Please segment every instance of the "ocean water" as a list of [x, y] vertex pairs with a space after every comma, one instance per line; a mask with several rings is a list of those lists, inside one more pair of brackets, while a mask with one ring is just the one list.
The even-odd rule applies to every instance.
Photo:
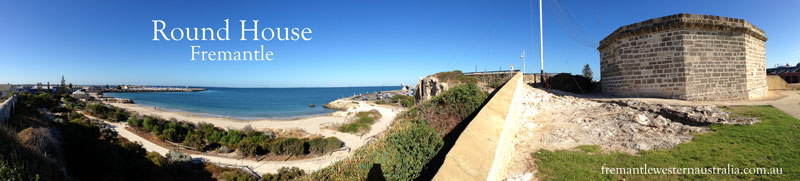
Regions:
[[[135, 93], [105, 93], [114, 97], [131, 99], [137, 104], [157, 107], [163, 109], [191, 112], [211, 116], [231, 117], [243, 119], [274, 118], [288, 118], [310, 116], [330, 113], [336, 111], [321, 107], [323, 105], [339, 98], [351, 96], [355, 94], [359, 94], [391, 90], [400, 90], [401, 86], [383, 86], [379, 87], [347, 87], [323, 88], [210, 88], [206, 91], [194, 92], [157, 92]], [[309, 107], [309, 104], [315, 104], [317, 107]]]

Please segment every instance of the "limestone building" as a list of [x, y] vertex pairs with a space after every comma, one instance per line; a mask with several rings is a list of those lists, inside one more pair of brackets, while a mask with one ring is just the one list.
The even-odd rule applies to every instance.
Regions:
[[600, 53], [602, 91], [609, 94], [628, 97], [658, 97], [691, 100], [745, 100], [761, 97], [767, 95], [765, 56], [765, 44], [767, 40], [764, 31], [741, 19], [707, 15], [685, 14], [677, 14], [644, 21], [620, 27], [600, 42], [598, 49]]

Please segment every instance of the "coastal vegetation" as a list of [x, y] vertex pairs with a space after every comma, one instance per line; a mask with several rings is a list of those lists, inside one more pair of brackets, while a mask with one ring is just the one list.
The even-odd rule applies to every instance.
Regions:
[[415, 102], [414, 97], [410, 96], [402, 95], [396, 95], [392, 97], [391, 100], [396, 101], [402, 106], [405, 107], [410, 107], [414, 106]]
[[381, 118], [381, 113], [376, 110], [371, 110], [369, 111], [364, 111], [356, 113], [355, 119], [356, 120], [352, 122], [341, 126], [337, 129], [341, 132], [356, 133], [361, 133], [368, 132], [371, 126], [376, 120]]
[[[207, 151], [210, 150], [220, 150], [225, 153], [229, 149], [237, 150], [241, 154], [245, 156], [264, 155], [270, 154], [275, 155], [283, 155], [296, 156], [312, 154], [320, 154], [329, 153], [337, 150], [343, 146], [343, 142], [337, 138], [333, 137], [324, 138], [320, 137], [310, 138], [292, 138], [276, 137], [273, 133], [269, 132], [256, 131], [251, 129], [245, 129], [239, 130], [231, 129], [225, 130], [208, 123], [194, 124], [189, 122], [173, 120], [165, 120], [149, 116], [140, 117], [142, 116], [132, 116], [127, 119], [127, 124], [135, 129], [151, 133], [158, 138], [167, 141], [181, 144], [194, 149]], [[224, 147], [227, 149], [218, 149]]]
[[547, 83], [554, 89], [557, 89], [563, 91], [582, 94], [592, 92], [595, 88], [595, 84], [589, 79], [580, 75], [573, 75], [566, 73], [560, 73], [551, 78], [547, 79]]
[[378, 138], [367, 145], [358, 149], [348, 158], [337, 162], [327, 167], [306, 175], [300, 179], [313, 180], [363, 180], [383, 178], [387, 180], [411, 180], [420, 177], [428, 162], [436, 156], [445, 143], [444, 137], [460, 122], [468, 120], [470, 115], [483, 105], [489, 94], [483, 91], [474, 84], [467, 83], [455, 86], [430, 100], [414, 106], [400, 114], [391, 126]]
[[473, 84], [477, 84], [478, 81], [477, 78], [464, 75], [462, 71], [458, 70], [453, 70], [455, 71], [445, 72], [441, 72], [434, 74], [434, 78], [435, 76], [439, 81], [449, 83], [460, 83]]
[[[708, 180], [712, 179], [731, 180], [800, 180], [800, 175], [790, 173], [800, 172], [800, 158], [797, 153], [800, 148], [800, 125], [799, 120], [771, 106], [736, 106], [729, 109], [732, 113], [730, 117], [755, 117], [763, 121], [752, 125], [733, 125], [713, 124], [709, 126], [712, 132], [695, 136], [691, 142], [680, 144], [671, 149], [643, 151], [636, 155], [619, 152], [602, 152], [599, 146], [589, 145], [580, 147], [576, 150], [560, 150], [556, 151], [542, 150], [532, 154], [539, 171], [537, 178], [545, 180], [664, 180]], [[728, 166], [739, 169], [740, 174], [655, 174], [651, 175], [641, 174], [601, 174], [601, 167], [624, 168], [639, 168], [645, 165], [649, 168], [670, 168], [675, 167], [698, 168], [728, 168]], [[781, 168], [782, 173], [743, 174], [745, 168], [766, 168], [765, 172], [770, 172], [772, 168]]]
[[305, 173], [304, 171], [298, 168], [294, 167], [290, 168], [285, 167], [278, 170], [278, 173], [272, 174], [263, 174], [261, 180], [264, 181], [277, 181], [294, 180], [306, 174]]
[[[219, 167], [209, 164], [196, 164], [188, 163], [184, 160], [174, 160], [165, 158], [160, 155], [146, 152], [140, 145], [119, 137], [107, 125], [100, 121], [89, 119], [76, 111], [80, 104], [62, 94], [35, 94], [19, 93], [15, 112], [5, 125], [0, 126], [0, 158], [0, 180], [115, 180], [121, 178], [133, 180], [216, 180], [219, 173], [233, 169]], [[60, 100], [65, 100], [67, 105], [72, 108], [57, 108]], [[39, 110], [46, 110], [57, 110], [50, 114]]]

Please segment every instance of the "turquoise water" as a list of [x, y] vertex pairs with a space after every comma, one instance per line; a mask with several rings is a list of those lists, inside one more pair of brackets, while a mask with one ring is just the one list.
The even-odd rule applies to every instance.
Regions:
[[[391, 90], [400, 90], [401, 86], [385, 86], [381, 87], [349, 87], [327, 88], [210, 88], [206, 91], [194, 92], [159, 92], [137, 93], [105, 93], [114, 97], [131, 99], [137, 104], [156, 107], [164, 109], [190, 112], [214, 116], [233, 117], [244, 119], [271, 118], [287, 118], [326, 114], [335, 111], [321, 107], [322, 105], [337, 99], [363, 93]], [[309, 107], [309, 104], [315, 104], [317, 107]]]

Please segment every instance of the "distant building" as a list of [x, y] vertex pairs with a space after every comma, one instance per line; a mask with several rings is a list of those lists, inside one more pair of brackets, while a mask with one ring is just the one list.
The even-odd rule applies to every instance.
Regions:
[[14, 87], [10, 84], [3, 84], [5, 85], [0, 85], [0, 98], [4, 98], [8, 97], [8, 96], [12, 90], [12, 87]]
[[88, 99], [90, 95], [85, 92], [81, 90], [79, 90], [74, 92], [71, 94], [71, 98], [72, 97], [76, 99]]
[[770, 68], [766, 70], [768, 75], [777, 75], [784, 79], [787, 83], [800, 83], [800, 63], [799, 63], [795, 66], [791, 66], [788, 64], [785, 66], [781, 66], [774, 68]]

